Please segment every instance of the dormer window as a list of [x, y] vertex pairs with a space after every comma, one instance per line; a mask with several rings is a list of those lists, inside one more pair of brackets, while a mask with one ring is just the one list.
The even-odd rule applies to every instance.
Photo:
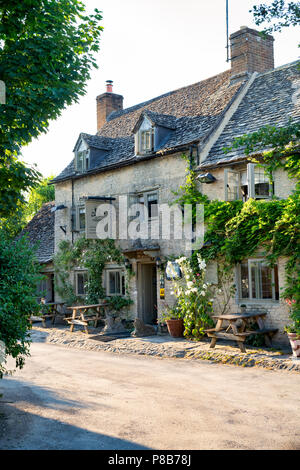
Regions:
[[152, 127], [151, 129], [144, 131], [140, 131], [140, 151], [141, 153], [145, 153], [152, 152], [154, 149], [154, 130]]
[[87, 150], [80, 150], [82, 151], [77, 151], [75, 155], [76, 161], [76, 170], [79, 172], [83, 172], [89, 169], [89, 151]]
[[148, 153], [152, 153], [154, 150], [154, 127], [152, 123], [145, 117], [144, 118], [144, 119], [138, 130], [135, 135], [136, 141], [136, 154], [141, 155], [147, 154]]

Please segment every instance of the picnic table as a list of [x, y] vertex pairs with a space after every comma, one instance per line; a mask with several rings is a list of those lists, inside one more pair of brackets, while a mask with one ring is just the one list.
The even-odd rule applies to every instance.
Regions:
[[[84, 326], [84, 330], [88, 335], [88, 326], [89, 322], [94, 321], [94, 327], [97, 327], [98, 322], [105, 312], [105, 308], [109, 305], [104, 301], [102, 303], [90, 305], [76, 306], [66, 307], [72, 311], [72, 316], [64, 319], [71, 325], [70, 330], [72, 333], [74, 330], [74, 325], [80, 325]], [[88, 314], [89, 310], [94, 311], [94, 314]]]
[[64, 305], [66, 303], [62, 302], [51, 302], [47, 303], [45, 302], [41, 302], [41, 314], [36, 316], [32, 315], [30, 318], [30, 322], [32, 325], [33, 321], [42, 321], [43, 326], [46, 327], [46, 323], [47, 319], [51, 319], [52, 321], [51, 322], [54, 326], [57, 315], [58, 316], [64, 316], [64, 315], [60, 310], [59, 312], [59, 307]]
[[[214, 348], [218, 338], [236, 341], [241, 351], [246, 353], [244, 342], [247, 337], [251, 335], [257, 335], [261, 334], [264, 335], [266, 345], [270, 347], [272, 346], [272, 336], [279, 330], [274, 328], [266, 328], [264, 318], [268, 313], [257, 311], [249, 313], [237, 313], [221, 315], [215, 315], [213, 316], [217, 321], [215, 328], [205, 330], [208, 336], [212, 338], [210, 345], [210, 348]], [[258, 325], [259, 329], [255, 330], [250, 325], [255, 321]]]

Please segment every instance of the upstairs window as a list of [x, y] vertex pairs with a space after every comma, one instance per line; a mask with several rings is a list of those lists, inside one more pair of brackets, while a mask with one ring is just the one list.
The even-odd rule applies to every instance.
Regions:
[[[158, 217], [158, 194], [157, 190], [152, 192], [147, 192], [132, 196], [130, 202], [130, 204], [135, 204], [137, 203], [142, 205], [147, 208], [148, 212], [148, 219], [150, 220]], [[140, 216], [141, 220], [144, 220], [143, 212]]]
[[151, 122], [145, 117], [141, 125], [135, 135], [135, 140], [136, 154], [139, 155], [143, 155], [148, 153], [152, 153], [154, 150], [154, 128]]
[[86, 213], [85, 206], [80, 205], [75, 207], [72, 210], [71, 219], [72, 231], [77, 232], [85, 232], [86, 226]]
[[143, 154], [152, 152], [154, 149], [154, 129], [149, 129], [151, 130], [141, 131], [140, 132], [140, 153], [144, 153]]
[[83, 150], [81, 151], [77, 151], [75, 155], [75, 164], [76, 170], [79, 172], [83, 172], [89, 169], [89, 151], [87, 150]]
[[246, 169], [241, 171], [237, 171], [229, 169], [224, 169], [225, 196], [225, 200], [230, 201], [241, 199], [245, 201], [250, 198], [259, 199], [270, 199], [273, 193], [273, 188], [271, 183], [263, 168], [249, 162]]

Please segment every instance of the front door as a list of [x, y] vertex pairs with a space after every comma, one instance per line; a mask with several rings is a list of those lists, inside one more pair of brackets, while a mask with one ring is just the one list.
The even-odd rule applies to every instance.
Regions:
[[140, 263], [139, 267], [139, 318], [146, 324], [157, 324], [157, 278], [156, 265], [153, 263]]

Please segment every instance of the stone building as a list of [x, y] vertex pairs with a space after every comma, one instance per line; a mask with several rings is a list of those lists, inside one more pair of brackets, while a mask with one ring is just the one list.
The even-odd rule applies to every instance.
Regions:
[[[55, 222], [55, 251], [61, 240], [75, 241], [78, 237], [97, 238], [98, 224], [104, 214], [98, 207], [114, 207], [117, 225], [108, 224], [110, 231], [116, 232], [117, 242], [135, 272], [130, 282], [131, 296], [135, 302], [131, 314], [140, 318], [146, 323], [154, 323], [165, 304], [171, 303], [170, 283], [157, 267], [167, 257], [185, 254], [188, 246], [171, 231], [170, 238], [154, 231], [163, 221], [157, 207], [175, 200], [174, 192], [184, 183], [189, 156], [195, 160], [199, 177], [199, 189], [211, 199], [231, 200], [235, 199], [260, 198], [268, 199], [272, 193], [279, 198], [286, 198], [293, 191], [293, 183], [279, 170], [274, 176], [274, 189], [270, 185], [261, 169], [247, 162], [244, 154], [233, 151], [227, 154], [222, 149], [231, 144], [234, 138], [254, 131], [267, 124], [285, 126], [290, 119], [300, 121], [300, 74], [296, 62], [274, 69], [273, 37], [262, 38], [257, 31], [243, 27], [231, 36], [231, 69], [195, 84], [170, 92], [123, 110], [123, 97], [113, 93], [112, 82], [108, 80], [106, 92], [97, 97], [97, 131], [96, 135], [80, 134], [74, 148], [74, 160], [54, 179], [56, 199]], [[288, 312], [279, 297], [280, 288], [284, 285], [284, 260], [279, 260], [277, 267], [270, 271], [259, 254], [255, 259], [246, 260], [235, 269], [237, 292], [231, 307], [235, 312], [241, 304], [267, 309], [269, 321], [281, 330], [288, 321]], [[126, 204], [138, 203], [148, 210], [147, 236], [127, 237]], [[112, 264], [106, 267], [103, 281], [107, 295], [123, 294], [122, 285], [125, 267]], [[79, 295], [84, 295], [84, 273], [79, 267], [74, 273], [74, 287]], [[251, 269], [255, 274], [255, 283], [249, 287], [252, 281], [248, 276]], [[213, 268], [210, 274], [215, 281], [216, 273]], [[161, 299], [161, 287], [165, 292]], [[182, 154], [188, 157], [185, 161]]]
[[18, 237], [26, 236], [30, 245], [34, 250], [38, 261], [41, 267], [40, 272], [45, 276], [37, 288], [37, 296], [39, 300], [43, 297], [48, 302], [54, 302], [54, 269], [53, 265], [54, 247], [54, 212], [55, 202], [44, 203], [42, 207], [22, 231]]

